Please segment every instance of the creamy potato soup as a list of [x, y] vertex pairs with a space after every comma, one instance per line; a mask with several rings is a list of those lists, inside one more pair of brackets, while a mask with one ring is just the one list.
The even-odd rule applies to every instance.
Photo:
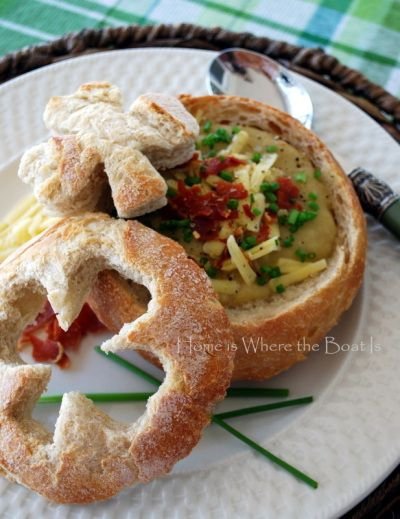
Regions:
[[168, 188], [168, 206], [144, 218], [145, 223], [181, 243], [191, 257], [204, 268], [223, 304], [233, 307], [258, 299], [267, 299], [277, 293], [283, 293], [288, 286], [302, 281], [326, 268], [326, 262], [335, 247], [336, 227], [322, 173], [315, 167], [306, 155], [272, 133], [248, 127], [217, 124], [207, 121], [203, 126], [196, 153], [189, 162], [166, 173]]

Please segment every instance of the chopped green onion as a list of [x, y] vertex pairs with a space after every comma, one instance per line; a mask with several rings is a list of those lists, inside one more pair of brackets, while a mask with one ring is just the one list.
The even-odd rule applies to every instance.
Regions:
[[304, 185], [307, 181], [307, 176], [305, 172], [299, 172], [294, 175], [294, 177], [295, 181], [299, 183], [304, 183]]
[[318, 180], [320, 180], [322, 176], [322, 172], [318, 169], [317, 168], [314, 172], [314, 178]]
[[168, 186], [166, 196], [170, 198], [175, 197], [177, 194], [177, 190], [170, 186]]
[[313, 211], [317, 212], [319, 209], [320, 208], [317, 202], [313, 201], [312, 201], [308, 203], [308, 207]]
[[278, 212], [278, 221], [279, 225], [285, 225], [287, 222], [288, 216], [287, 212], [284, 213], [280, 211], [287, 211], [285, 210], [280, 209]]
[[170, 219], [172, 220], [166, 220], [160, 223], [160, 229], [161, 231], [170, 230], [174, 230], [180, 228], [185, 228], [190, 226], [190, 219], [176, 220]]
[[224, 180], [228, 182], [233, 182], [234, 178], [233, 174], [226, 171], [221, 171], [219, 174], [220, 177]]
[[277, 205], [275, 202], [273, 202], [269, 204], [268, 209], [269, 211], [273, 213], [277, 213], [279, 209], [278, 203]]
[[201, 178], [199, 177], [195, 177], [187, 176], [184, 181], [186, 185], [191, 186], [202, 183], [201, 182]]
[[241, 130], [239, 126], [234, 126], [231, 131], [233, 135], [234, 135], [240, 132]]
[[239, 201], [236, 199], [229, 199], [227, 203], [227, 207], [230, 209], [235, 210], [237, 209], [239, 205]]
[[212, 122], [209, 120], [207, 120], [203, 126], [203, 130], [205, 133], [209, 133], [211, 130], [212, 126]]
[[265, 151], [266, 149], [266, 152], [270, 153], [274, 153], [278, 151], [278, 146], [274, 145], [268, 145], [270, 146], [266, 146]]
[[296, 248], [295, 254], [300, 260], [301, 262], [305, 262], [305, 259], [306, 261], [308, 255], [306, 251], [304, 249], [300, 248], [298, 248], [297, 250]]
[[300, 214], [298, 210], [294, 209], [292, 209], [289, 214], [288, 217], [288, 224], [293, 225], [295, 225]]
[[260, 161], [262, 157], [262, 154], [258, 152], [256, 152], [252, 154], [251, 159], [254, 162], [258, 164]]
[[252, 213], [256, 216], [260, 216], [262, 213], [261, 209], [260, 209], [256, 207], [255, 207], [253, 208], [252, 209]]
[[294, 237], [293, 235], [289, 235], [289, 236], [283, 239], [282, 242], [283, 247], [288, 248], [292, 246], [294, 241]]
[[241, 241], [240, 246], [242, 249], [247, 250], [255, 246], [257, 242], [257, 240], [256, 236], [247, 236]]
[[214, 150], [212, 150], [208, 152], [207, 157], [208, 158], [215, 157], [217, 154], [218, 153]]
[[259, 275], [261, 276], [257, 276], [256, 281], [257, 284], [261, 286], [265, 285], [267, 283], [268, 279], [268, 277], [264, 275]]
[[253, 204], [255, 200], [254, 194], [252, 192], [250, 195], [250, 200], [251, 204]]
[[218, 128], [214, 133], [209, 133], [207, 136], [202, 139], [201, 144], [210, 148], [211, 149], [213, 149], [216, 144], [221, 142], [224, 143], [228, 143], [228, 144], [232, 141], [232, 137], [226, 130], [222, 128]]
[[318, 195], [316, 193], [312, 192], [311, 191], [308, 195], [308, 199], [314, 201], [316, 201], [318, 199]]
[[265, 199], [269, 202], [276, 202], [277, 200], [277, 196], [272, 192], [268, 192], [268, 191], [264, 193]]
[[280, 294], [284, 292], [285, 290], [285, 286], [282, 284], [280, 284], [276, 286], [276, 292]]
[[191, 229], [189, 228], [185, 228], [183, 231], [183, 239], [185, 243], [189, 243], [192, 241], [193, 237], [193, 233]]
[[260, 186], [260, 191], [265, 192], [277, 191], [280, 187], [280, 184], [277, 182], [262, 182]]
[[213, 266], [209, 265], [211, 266], [206, 267], [205, 270], [207, 274], [210, 278], [214, 278], [216, 277], [218, 273], [218, 269], [217, 269]]
[[283, 468], [298, 479], [315, 489], [318, 488], [318, 482], [314, 480], [305, 474], [283, 460], [279, 458], [243, 434], [239, 431], [228, 424], [219, 418], [214, 416], [212, 421], [217, 424], [248, 445], [268, 459], [282, 468]]

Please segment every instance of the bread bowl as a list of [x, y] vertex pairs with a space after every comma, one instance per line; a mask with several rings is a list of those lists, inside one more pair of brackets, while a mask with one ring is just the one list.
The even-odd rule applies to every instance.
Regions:
[[[166, 474], [178, 460], [188, 455], [200, 438], [202, 430], [209, 422], [213, 405], [224, 397], [231, 376], [233, 354], [228, 347], [232, 339], [227, 318], [212, 289], [206, 275], [187, 256], [178, 244], [135, 221], [116, 220], [102, 214], [88, 214], [64, 219], [9, 257], [0, 267], [0, 421], [0, 471], [10, 479], [28, 487], [51, 500], [62, 503], [87, 503], [111, 497], [124, 488]], [[50, 380], [51, 367], [41, 364], [24, 364], [16, 352], [16, 341], [24, 326], [34, 318], [42, 307], [47, 295], [58, 316], [59, 324], [65, 331], [79, 312], [92, 282], [98, 273], [107, 268], [113, 268], [128, 279], [145, 284], [152, 293], [153, 299], [148, 311], [137, 322], [127, 323], [121, 331], [101, 346], [104, 351], [131, 350], [140, 347], [157, 355], [164, 365], [166, 377], [156, 394], [149, 399], [145, 413], [133, 424], [115, 422], [83, 395], [73, 391], [64, 394], [53, 434], [31, 416], [33, 407]], [[219, 344], [212, 356], [203, 350], [193, 351], [189, 339], [196, 343]]]
[[[217, 174], [219, 181], [237, 183], [238, 167], [247, 166], [251, 155], [257, 153], [258, 163], [266, 162], [267, 177], [274, 167], [282, 172], [272, 172], [271, 184], [279, 177], [290, 177], [299, 192], [286, 216], [299, 204], [298, 214], [311, 206], [318, 215], [300, 224], [301, 229], [292, 228], [294, 237], [292, 252], [302, 247], [307, 257], [297, 254], [296, 261], [318, 264], [313, 275], [309, 275], [300, 282], [278, 288], [286, 273], [279, 280], [267, 278], [267, 286], [276, 288], [265, 296], [264, 287], [254, 284], [249, 287], [258, 294], [244, 303], [237, 304], [231, 294], [221, 296], [235, 334], [236, 357], [233, 379], [266, 379], [305, 359], [307, 355], [307, 345], [317, 344], [351, 304], [363, 279], [366, 248], [366, 231], [364, 215], [350, 181], [329, 150], [317, 136], [288, 115], [268, 106], [252, 100], [230, 96], [208, 96], [200, 97], [182, 96], [181, 100], [188, 111], [196, 117], [203, 131], [196, 160], [202, 159], [196, 167], [204, 167], [204, 152], [220, 155], [222, 147], [225, 158], [233, 155], [246, 162], [225, 168], [230, 175]], [[113, 330], [117, 330], [124, 322], [141, 313], [147, 304], [146, 294], [135, 294], [135, 287], [111, 272], [103, 272], [88, 299], [99, 318]], [[255, 129], [262, 145], [258, 152], [250, 140], [235, 153], [229, 151], [249, 128]], [[274, 262], [285, 259], [289, 273], [292, 257], [282, 245], [283, 240], [291, 242], [284, 225], [278, 227], [280, 243]], [[168, 173], [166, 177], [173, 194], [177, 171], [184, 183], [187, 176], [194, 176], [189, 163]], [[157, 229], [165, 218], [165, 212], [152, 214], [143, 221]], [[316, 229], [316, 236], [311, 240], [317, 251], [307, 249], [306, 229]], [[192, 256], [196, 257], [178, 225], [178, 238]], [[186, 217], [175, 203], [168, 217], [182, 219]], [[292, 158], [279, 159], [281, 149], [289, 150]], [[184, 185], [184, 190], [196, 188], [197, 178]], [[260, 265], [249, 262], [258, 280]], [[189, 232], [196, 233], [196, 227], [189, 217]], [[266, 196], [264, 213], [272, 216]], [[216, 144], [212, 149], [204, 150], [204, 142]], [[221, 139], [208, 137], [217, 133], [219, 127]], [[317, 196], [311, 196], [319, 184]], [[278, 157], [273, 161], [270, 156], [277, 153]], [[277, 223], [274, 219], [269, 222], [270, 227]], [[253, 165], [250, 174], [251, 179], [255, 170]], [[241, 251], [248, 258], [249, 246], [247, 251]], [[322, 226], [316, 227], [322, 216]], [[312, 183], [312, 191], [305, 194]], [[203, 184], [201, 171], [198, 176]]]

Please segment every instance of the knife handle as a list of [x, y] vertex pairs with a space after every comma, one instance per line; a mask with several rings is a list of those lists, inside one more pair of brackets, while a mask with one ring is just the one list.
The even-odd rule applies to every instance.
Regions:
[[357, 168], [349, 173], [349, 177], [352, 181], [364, 211], [372, 215], [377, 219], [389, 230], [400, 239], [400, 195], [394, 192], [389, 185], [362, 168]]

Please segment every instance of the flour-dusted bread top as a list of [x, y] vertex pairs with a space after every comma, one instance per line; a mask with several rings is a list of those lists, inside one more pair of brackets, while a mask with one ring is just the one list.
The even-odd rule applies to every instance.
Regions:
[[127, 113], [123, 109], [121, 93], [117, 87], [105, 82], [83, 84], [73, 95], [51, 97], [46, 107], [44, 115], [45, 124], [54, 135], [48, 142], [34, 147], [25, 153], [21, 162], [18, 174], [23, 181], [31, 185], [37, 198], [51, 213], [59, 215], [71, 215], [90, 210], [103, 209], [110, 193], [119, 217], [134, 217], [159, 208], [166, 204], [166, 184], [158, 170], [166, 169], [189, 160], [194, 153], [194, 145], [199, 129], [196, 121], [185, 109], [177, 98], [161, 94], [147, 94], [139, 97]]

